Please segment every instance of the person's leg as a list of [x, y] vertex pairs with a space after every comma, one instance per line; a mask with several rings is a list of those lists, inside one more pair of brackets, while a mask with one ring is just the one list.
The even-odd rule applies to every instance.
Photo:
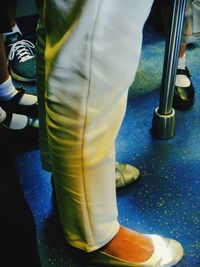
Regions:
[[[1, 32], [0, 35], [0, 64], [1, 68], [0, 77], [0, 100], [9, 100], [14, 96], [16, 95], [18, 91], [15, 88], [9, 75], [6, 53], [4, 45], [3, 36]], [[31, 105], [36, 103], [37, 101], [37, 97], [33, 95], [28, 94], [24, 94], [22, 98], [20, 99], [19, 103], [25, 105]]]
[[[152, 255], [154, 248], [151, 239], [120, 226], [117, 219], [117, 213], [115, 183], [115, 154], [114, 143], [125, 113], [128, 89], [134, 78], [140, 55], [143, 25], [150, 10], [152, 2], [144, 0], [140, 1], [132, 0], [123, 1], [109, 0], [96, 0], [92, 1], [73, 1], [70, 5], [64, 1], [46, 1], [45, 9], [46, 17], [47, 41], [45, 54], [46, 66], [46, 102], [48, 138], [53, 174], [61, 221], [66, 239], [71, 245], [88, 252], [102, 248], [107, 254], [119, 257], [124, 260], [134, 260], [145, 261]], [[161, 262], [161, 250], [155, 262], [155, 253], [148, 266], [157, 266], [152, 264], [152, 260], [156, 263]], [[180, 252], [176, 260], [179, 260], [182, 255], [182, 250], [179, 243], [175, 250]], [[163, 262], [160, 266], [172, 266], [172, 256], [167, 265]], [[124, 246], [124, 238], [128, 241]], [[123, 266], [136, 266], [128, 264]]]
[[179, 54], [179, 59], [184, 57], [187, 45], [188, 44], [181, 44]]
[[[61, 219], [67, 239], [73, 245], [89, 251], [96, 249], [104, 245], [118, 232], [119, 228], [117, 217], [115, 183], [115, 167], [114, 142], [123, 118], [126, 106], [128, 88], [132, 82], [136, 71], [140, 53], [142, 36], [142, 28], [153, 1], [137, 3], [133, 1], [118, 2], [114, 4], [113, 1], [87, 1], [82, 14], [76, 25], [69, 25], [68, 17], [60, 24], [48, 15], [46, 27], [52, 32], [48, 33], [48, 42], [46, 48], [46, 75], [48, 82], [46, 97], [48, 136], [53, 168], [54, 179]], [[76, 1], [77, 5], [71, 10], [62, 2], [62, 9], [53, 2], [46, 2], [46, 13], [53, 14], [56, 10], [62, 18], [67, 14], [73, 19], [81, 1]], [[80, 221], [76, 218], [75, 214], [80, 214]], [[118, 18], [123, 17], [123, 22]], [[54, 11], [51, 5], [55, 5]]]
[[4, 45], [3, 41], [3, 37], [1, 33], [0, 34], [0, 64], [1, 68], [0, 75], [0, 84], [4, 83], [9, 77], [9, 73], [7, 65], [7, 59], [6, 57]]
[[[173, 102], [173, 107], [177, 109], [186, 109], [192, 106], [194, 101], [194, 95], [195, 93], [192, 82], [190, 78], [191, 76], [189, 71], [186, 65], [186, 49], [187, 45], [192, 39], [192, 19], [191, 0], [187, 0], [186, 7], [186, 11], [184, 19], [182, 37], [179, 53], [179, 57], [176, 76], [175, 87]], [[160, 1], [161, 15], [162, 20], [164, 27], [166, 37], [169, 35], [168, 31], [169, 31], [170, 19], [173, 8], [173, 1]]]
[[[0, 77], [0, 106], [6, 111], [17, 113], [29, 116], [35, 118], [38, 116], [37, 111], [37, 97], [30, 94], [26, 94], [24, 89], [20, 88], [16, 89], [9, 74], [9, 70], [8, 69], [6, 53], [4, 43], [3, 34], [6, 31], [12, 31], [12, 26], [13, 20], [9, 16], [9, 14], [7, 6], [9, 5], [13, 6], [15, 1], [8, 1], [2, 5], [0, 13], [0, 19], [1, 23], [0, 30], [0, 64], [1, 68]], [[23, 47], [24, 53], [25, 55], [26, 53]], [[24, 124], [24, 119], [22, 123]], [[23, 125], [18, 125], [22, 127]], [[17, 117], [20, 119], [20, 116]], [[14, 120], [17, 121], [17, 119]], [[22, 120], [22, 115], [21, 118]], [[27, 117], [26, 120], [27, 122]]]
[[194, 101], [194, 99], [195, 91], [190, 77], [191, 77], [190, 73], [186, 65], [186, 52], [187, 44], [183, 43], [182, 43], [180, 47], [179, 57], [177, 69], [175, 84], [175, 88], [173, 102], [173, 107], [177, 109], [185, 109], [189, 108], [193, 105]]
[[[2, 84], [4, 84], [9, 78], [9, 73], [7, 65], [7, 60], [4, 45], [2, 33], [0, 33], [0, 64], [1, 68], [0, 75], [0, 98], [2, 94], [1, 86], [2, 88]], [[18, 128], [16, 129], [24, 128], [27, 124], [28, 118], [26, 117], [27, 116], [14, 114], [9, 126], [11, 128]], [[0, 123], [4, 122], [6, 119], [6, 113], [0, 106]], [[4, 13], [0, 14], [3, 16], [3, 21], [8, 22], [4, 24], [9, 24], [7, 17], [5, 13], [3, 14]], [[9, 25], [8, 26], [5, 28], [9, 28]], [[7, 91], [6, 89], [6, 95], [7, 93], [8, 89]]]
[[[185, 70], [186, 68], [186, 52], [187, 44], [182, 43], [180, 46], [179, 56], [177, 69], [180, 70]], [[176, 76], [176, 80], [175, 85], [181, 87], [189, 87], [191, 83], [189, 77], [187, 77], [186, 73], [184, 76], [183, 72], [182, 74], [177, 74]]]
[[9, 17], [9, 20], [11, 28], [15, 26], [16, 26], [16, 12], [17, 0], [11, 0], [13, 1], [8, 1], [7, 5], [6, 3], [7, 7], [7, 13]]
[[8, 14], [9, 19], [10, 27], [9, 31], [5, 32], [4, 33], [5, 44], [11, 76], [17, 80], [27, 82], [31, 81], [35, 81], [35, 46], [30, 40], [26, 40], [23, 36], [20, 30], [16, 21], [16, 1], [9, 1], [6, 5], [6, 10]]
[[[2, 93], [3, 95], [1, 88], [6, 87], [2, 85], [9, 79], [9, 74], [7, 66], [6, 56], [4, 47], [2, 34], [0, 32], [0, 64], [1, 68], [0, 75], [0, 100], [1, 98]], [[9, 124], [9, 128], [14, 129], [22, 129], [26, 126], [28, 122], [28, 119], [26, 115], [13, 114], [11, 121]], [[3, 123], [6, 119], [6, 113], [0, 106], [0, 123]], [[3, 90], [5, 91], [5, 95], [8, 95], [8, 91], [10, 90]]]
[[[7, 63], [5, 50], [4, 46], [2, 33], [0, 33], [0, 64], [1, 68], [0, 77], [0, 104], [1, 110], [0, 123], [5, 122], [6, 118], [6, 112], [11, 113], [9, 119], [7, 114], [8, 121], [5, 125], [11, 129], [22, 129], [27, 126], [28, 122], [28, 116], [37, 117], [37, 107], [36, 103], [37, 101], [37, 97], [33, 95], [23, 93], [19, 98], [19, 91], [15, 87], [12, 82], [11, 78], [9, 75]], [[16, 102], [13, 100], [16, 99]]]
[[[39, 103], [38, 108], [39, 106], [40, 120], [40, 146], [41, 160], [44, 170], [51, 172], [51, 161], [49, 153], [47, 133], [46, 120], [45, 96], [45, 62], [44, 55], [46, 40], [46, 36], [45, 27], [43, 19], [43, 0], [36, 0], [39, 16], [39, 21], [37, 29], [37, 44], [36, 48], [37, 60], [37, 69], [36, 67], [37, 75], [37, 83]], [[120, 188], [130, 184], [138, 179], [140, 172], [137, 168], [129, 164], [118, 162], [116, 162], [115, 166], [115, 170], [116, 188]]]
[[173, 107], [177, 109], [185, 109], [189, 108], [193, 105], [194, 101], [195, 92], [191, 79], [191, 75], [187, 66], [186, 53], [187, 44], [192, 41], [193, 30], [191, 29], [193, 28], [192, 23], [192, 7], [191, 0], [188, 0], [186, 4], [186, 10], [184, 19], [182, 37], [179, 54], [179, 58], [178, 63], [176, 76], [175, 87], [173, 103]]

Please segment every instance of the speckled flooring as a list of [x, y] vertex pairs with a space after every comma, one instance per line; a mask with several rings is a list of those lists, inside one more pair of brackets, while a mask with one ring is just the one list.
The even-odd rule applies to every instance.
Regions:
[[[187, 50], [187, 64], [193, 75], [192, 79], [196, 89], [196, 97], [194, 106], [189, 110], [184, 112], [176, 111], [176, 135], [172, 140], [162, 141], [152, 138], [150, 131], [154, 109], [158, 105], [164, 50], [164, 40], [162, 35], [148, 22], [144, 30], [144, 41], [141, 59], [135, 81], [130, 89], [126, 115], [116, 143], [118, 161], [126, 162], [137, 166], [141, 172], [141, 177], [135, 184], [117, 191], [120, 223], [141, 232], [150, 233], [156, 233], [179, 240], [185, 249], [185, 255], [178, 267], [200, 267], [200, 138], [200, 90], [200, 70], [199, 66], [200, 50], [200, 41]], [[36, 220], [39, 250], [41, 257], [42, 267], [83, 267], [81, 258], [73, 256], [64, 239], [58, 219], [53, 210], [51, 198], [51, 191], [50, 174], [43, 171], [41, 167], [38, 148], [29, 151], [25, 150], [17, 153], [17, 162], [20, 179], [24, 193]], [[28, 91], [35, 92], [35, 86], [24, 84]]]

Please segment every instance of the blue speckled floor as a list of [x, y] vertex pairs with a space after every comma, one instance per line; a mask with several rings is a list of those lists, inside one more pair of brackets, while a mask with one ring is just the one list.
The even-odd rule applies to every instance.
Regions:
[[[160, 141], [153, 138], [150, 133], [153, 112], [159, 101], [159, 88], [161, 79], [164, 50], [164, 40], [162, 35], [154, 29], [150, 21], [146, 26], [144, 32], [144, 42], [140, 64], [135, 81], [130, 89], [127, 112], [119, 135], [116, 144], [118, 161], [127, 162], [136, 166], [141, 170], [141, 177], [136, 183], [126, 188], [118, 190], [119, 223], [141, 232], [156, 233], [177, 239], [184, 245], [185, 255], [178, 267], [200, 267], [200, 140], [200, 89], [200, 70], [199, 66], [200, 50], [200, 41], [187, 51], [187, 63], [193, 74], [192, 80], [196, 89], [196, 98], [194, 106], [186, 112], [176, 111], [176, 135], [173, 139], [166, 141]], [[31, 207], [37, 224], [38, 244], [42, 263], [42, 267], [82, 267], [81, 259], [74, 258], [66, 244], [57, 218], [52, 209], [50, 175], [41, 169], [39, 155], [39, 150], [34, 150], [17, 153], [17, 161], [19, 174], [25, 196]], [[35, 87], [24, 84], [28, 91], [35, 92]]]

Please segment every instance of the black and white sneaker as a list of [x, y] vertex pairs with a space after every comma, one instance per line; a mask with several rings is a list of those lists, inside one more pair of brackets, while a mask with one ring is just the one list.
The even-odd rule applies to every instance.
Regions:
[[36, 75], [36, 64], [35, 49], [35, 45], [31, 42], [28, 40], [23, 39], [23, 37], [19, 32], [15, 32], [6, 36], [5, 44], [8, 57], [8, 62], [10, 70], [10, 73], [13, 78], [19, 81], [23, 81], [28, 82], [35, 81]]

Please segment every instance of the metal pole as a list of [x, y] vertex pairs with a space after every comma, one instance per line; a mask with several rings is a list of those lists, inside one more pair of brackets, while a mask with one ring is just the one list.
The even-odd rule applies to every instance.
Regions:
[[163, 140], [172, 138], [175, 134], [175, 112], [172, 106], [174, 91], [175, 81], [179, 52], [181, 41], [182, 32], [186, 3], [187, 0], [174, 0], [173, 12], [171, 21], [169, 35], [166, 41], [165, 53], [162, 80], [160, 95], [160, 102], [159, 106], [155, 109], [152, 123], [152, 127], [151, 131], [152, 135], [159, 139], [163, 139]]

